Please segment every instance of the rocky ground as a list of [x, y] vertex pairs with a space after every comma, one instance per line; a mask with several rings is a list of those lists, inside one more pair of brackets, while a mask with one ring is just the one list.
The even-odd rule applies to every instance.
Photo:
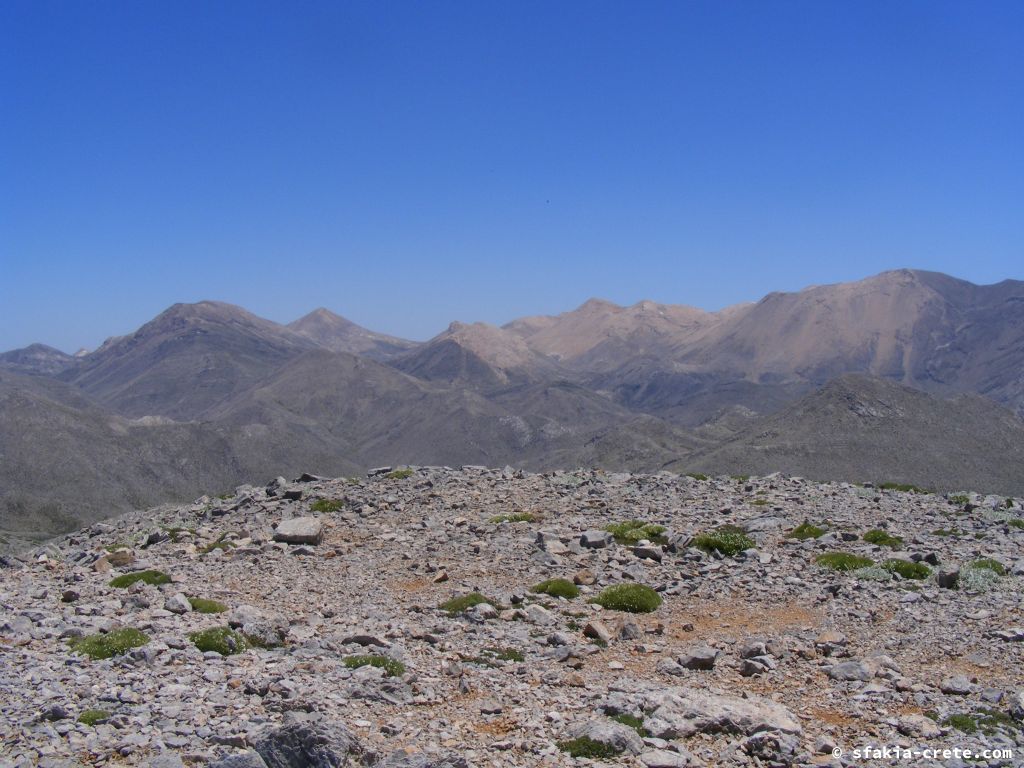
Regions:
[[[728, 478], [565, 472], [536, 474], [468, 467], [371, 472], [367, 478], [276, 480], [266, 488], [240, 487], [233, 496], [138, 513], [90, 527], [4, 564], [0, 571], [0, 764], [18, 766], [138, 765], [297, 766], [565, 766], [591, 764], [646, 766], [935, 765], [1024, 765], [1024, 625], [1019, 594], [1024, 567], [1022, 501], [977, 495], [945, 496], [781, 477]], [[589, 602], [607, 586], [649, 584], [663, 600], [651, 613], [623, 612]], [[837, 572], [815, 561], [829, 551], [904, 564]], [[969, 759], [913, 755], [923, 749], [1014, 750], [1015, 757]], [[529, 589], [555, 577], [576, 582], [581, 594], [564, 599]], [[726, 524], [740, 527], [717, 541], [742, 542], [736, 554], [724, 554], [700, 536]], [[170, 582], [111, 587], [114, 578], [148, 570], [165, 573]], [[663, 526], [617, 540], [603, 528], [632, 519]], [[213, 650], [200, 651], [190, 635], [215, 627], [232, 628]], [[109, 658], [93, 658], [84, 651], [117, 637], [133, 638]], [[898, 760], [857, 756], [865, 746], [908, 749]], [[470, 592], [490, 599], [462, 611], [438, 606]], [[792, 530], [806, 520], [825, 530], [816, 538], [792, 538]]]

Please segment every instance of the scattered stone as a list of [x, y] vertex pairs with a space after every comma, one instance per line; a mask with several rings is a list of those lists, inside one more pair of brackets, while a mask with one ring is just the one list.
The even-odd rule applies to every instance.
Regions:
[[280, 521], [274, 533], [274, 540], [290, 544], [303, 544], [320, 545], [323, 534], [322, 524], [319, 519], [311, 517], [298, 517]]

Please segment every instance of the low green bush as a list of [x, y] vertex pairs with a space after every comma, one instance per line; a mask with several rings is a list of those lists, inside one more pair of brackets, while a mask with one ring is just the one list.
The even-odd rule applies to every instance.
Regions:
[[887, 582], [892, 580], [893, 576], [892, 572], [876, 565], [856, 569], [851, 573], [854, 577], [860, 580], [866, 581]]
[[699, 534], [693, 541], [693, 545], [709, 554], [716, 550], [723, 555], [732, 556], [751, 548], [755, 547], [755, 542], [740, 527], [727, 525], [721, 526], [710, 532]]
[[596, 597], [590, 601], [606, 609], [636, 613], [649, 613], [655, 611], [661, 604], [662, 598], [656, 591], [646, 585], [636, 584], [618, 584], [606, 588]]
[[113, 578], [109, 583], [109, 587], [120, 588], [127, 588], [136, 583], [140, 582], [151, 585], [157, 585], [166, 584], [171, 582], [171, 577], [163, 572], [156, 570], [145, 570], [124, 574]]
[[571, 740], [558, 742], [557, 745], [560, 750], [567, 753], [573, 757], [579, 757], [595, 759], [605, 759], [614, 758], [621, 754], [621, 751], [608, 744], [594, 740], [588, 737], [580, 737]]
[[146, 645], [150, 639], [145, 633], [133, 628], [121, 628], [105, 633], [101, 633], [70, 639], [69, 644], [73, 651], [86, 655], [94, 659], [106, 659], [123, 654], [135, 647], [140, 647]]
[[969, 569], [982, 569], [990, 571], [994, 573], [998, 576], [1004, 576], [1006, 573], [1006, 567], [1000, 562], [991, 558], [981, 558], [973, 561], [966, 567]]
[[883, 530], [879, 529], [873, 529], [866, 532], [862, 537], [864, 541], [879, 546], [886, 546], [890, 548], [896, 549], [902, 546], [904, 540], [900, 537], [894, 536]]
[[815, 560], [818, 565], [833, 570], [842, 572], [853, 571], [874, 565], [873, 561], [869, 558], [856, 555], [844, 552], [830, 552], [819, 555]]
[[110, 719], [111, 713], [105, 710], [95, 709], [89, 709], [82, 712], [77, 719], [78, 722], [91, 727], [104, 722]]
[[788, 537], [800, 540], [816, 539], [828, 532], [825, 528], [814, 525], [807, 520], [796, 527], [789, 533]]
[[883, 569], [896, 574], [905, 579], [921, 580], [925, 579], [931, 574], [931, 570], [926, 564], [918, 562], [914, 562], [898, 559], [887, 559], [880, 565]]
[[212, 614], [225, 612], [229, 609], [226, 605], [217, 601], [203, 598], [188, 598], [190, 605], [195, 612], [206, 614]]
[[641, 738], [645, 738], [649, 735], [648, 731], [644, 728], [644, 718], [635, 716], [627, 713], [624, 713], [611, 716], [611, 719], [622, 724], [634, 729]]
[[310, 511], [321, 513], [333, 513], [342, 510], [344, 506], [344, 502], [339, 499], [330, 499], [322, 498], [316, 500], [310, 507]]
[[623, 545], [632, 546], [644, 539], [657, 544], [663, 544], [667, 541], [663, 534], [666, 530], [664, 526], [635, 519], [618, 523], [606, 525], [603, 530], [611, 533], [617, 542]]
[[580, 592], [578, 588], [573, 582], [563, 578], [558, 578], [544, 581], [529, 588], [531, 592], [543, 594], [568, 599], [573, 599], [579, 596]]
[[397, 660], [381, 655], [371, 654], [369, 655], [359, 655], [347, 657], [343, 660], [344, 666], [351, 669], [355, 669], [365, 666], [370, 666], [382, 669], [388, 677], [399, 677], [404, 674], [406, 670], [404, 664]]
[[485, 603], [497, 607], [497, 603], [476, 591], [471, 593], [451, 599], [441, 604], [439, 608], [454, 616], [464, 612], [477, 605]]
[[223, 656], [227, 656], [247, 651], [252, 645], [243, 634], [226, 627], [215, 627], [190, 633], [188, 637], [198, 649], [204, 652], [213, 651]]
[[409, 468], [400, 469], [394, 470], [384, 475], [385, 478], [394, 480], [401, 479], [405, 479], [413, 475], [414, 471]]

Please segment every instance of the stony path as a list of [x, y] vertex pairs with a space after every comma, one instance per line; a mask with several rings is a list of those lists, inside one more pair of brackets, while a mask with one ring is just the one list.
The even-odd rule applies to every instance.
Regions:
[[[581, 472], [528, 474], [508, 470], [418, 468], [356, 479], [276, 481], [267, 488], [240, 487], [233, 497], [137, 513], [72, 534], [0, 570], [0, 764], [17, 766], [195, 764], [270, 765], [296, 732], [320, 734], [351, 765], [567, 766], [584, 763], [567, 752], [569, 742], [609, 751], [591, 765], [865, 765], [850, 755], [860, 745], [1016, 750], [1017, 758], [980, 761], [992, 765], [1024, 765], [1021, 585], [1024, 563], [1021, 501], [971, 495], [948, 497], [779, 477], [707, 479]], [[588, 601], [605, 587], [624, 583], [650, 585], [663, 600], [650, 614], [608, 610]], [[835, 571], [814, 562], [826, 551], [920, 564], [925, 579], [902, 578], [882, 569]], [[73, 637], [138, 629], [149, 641], [103, 660], [72, 649]], [[230, 655], [197, 649], [189, 634], [230, 624], [249, 648]], [[742, 527], [750, 545], [733, 555], [699, 549], [700, 535], [723, 525]], [[660, 525], [639, 542], [616, 541], [602, 528], [632, 519]], [[581, 595], [570, 599], [529, 592], [529, 587], [555, 577], [577, 582]], [[165, 572], [171, 583], [110, 587], [111, 578], [147, 570]], [[493, 600], [452, 615], [438, 605], [473, 591]], [[795, 539], [789, 533], [806, 520], [825, 530], [818, 538]], [[200, 613], [189, 600], [199, 598], [223, 602], [225, 613]], [[899, 765], [979, 765], [974, 761], [909, 759]], [[862, 539], [873, 528], [897, 537], [879, 545]], [[382, 666], [354, 666], [353, 657], [370, 655]], [[91, 725], [78, 720], [89, 709], [101, 712]]]

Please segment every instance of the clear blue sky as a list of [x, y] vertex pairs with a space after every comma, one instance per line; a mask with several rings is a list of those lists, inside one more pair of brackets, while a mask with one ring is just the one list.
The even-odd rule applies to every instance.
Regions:
[[428, 338], [454, 319], [502, 323], [520, 315], [568, 310], [593, 295], [628, 304], [643, 298], [713, 309], [780, 290], [851, 279], [902, 266], [940, 270], [981, 283], [1024, 276], [1024, 3], [975, 1], [637, 2], [138, 2], [6, 0], [0, 11], [0, 350], [40, 340], [70, 351], [133, 329], [174, 302], [216, 298], [286, 322], [321, 304], [372, 328], [413, 338]]

